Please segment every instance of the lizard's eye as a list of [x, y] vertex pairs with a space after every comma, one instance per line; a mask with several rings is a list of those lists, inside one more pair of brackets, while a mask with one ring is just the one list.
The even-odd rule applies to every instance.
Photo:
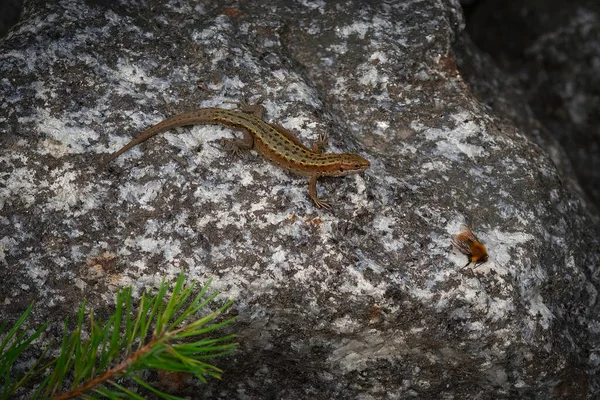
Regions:
[[339, 172], [344, 172], [344, 170], [341, 166], [339, 169]]

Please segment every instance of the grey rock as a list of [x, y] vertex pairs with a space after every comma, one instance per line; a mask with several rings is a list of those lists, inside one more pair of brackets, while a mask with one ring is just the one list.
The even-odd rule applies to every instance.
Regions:
[[[11, 319], [35, 299], [37, 321], [51, 320], [54, 333], [85, 297], [92, 307], [107, 313], [116, 288], [132, 284], [137, 294], [184, 270], [189, 278], [204, 281], [211, 277], [224, 298], [235, 297], [240, 351], [214, 363], [225, 371], [222, 381], [185, 385], [172, 394], [211, 398], [511, 398], [592, 397], [599, 391], [598, 235], [595, 212], [577, 192], [577, 182], [566, 167], [558, 170], [550, 155], [533, 141], [530, 126], [505, 115], [518, 115], [525, 104], [500, 98], [504, 115], [476, 97], [456, 64], [485, 60], [463, 35], [464, 23], [459, 1], [378, 3], [263, 2], [255, 4], [174, 1], [145, 7], [136, 2], [110, 7], [101, 3], [66, 1], [59, 4], [29, 2], [19, 27], [0, 43], [0, 266], [2, 270], [0, 314]], [[268, 120], [292, 129], [306, 143], [328, 132], [332, 151], [356, 151], [373, 162], [368, 173], [341, 179], [324, 179], [319, 188], [335, 208], [331, 213], [316, 209], [306, 194], [306, 180], [288, 174], [252, 155], [232, 160], [215, 142], [235, 133], [213, 125], [178, 129], [153, 138], [117, 160], [109, 172], [98, 169], [103, 159], [141, 130], [166, 117], [198, 107], [223, 106], [245, 99], [264, 102]], [[490, 262], [462, 269], [467, 258], [450, 250], [450, 235], [458, 232], [461, 223], [468, 223], [488, 248]], [[483, 72], [474, 64], [468, 83], [480, 82]]]

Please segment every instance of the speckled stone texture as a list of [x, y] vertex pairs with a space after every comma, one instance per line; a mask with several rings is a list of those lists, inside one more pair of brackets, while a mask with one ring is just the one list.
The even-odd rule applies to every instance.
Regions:
[[[504, 78], [464, 35], [464, 18], [458, 1], [336, 2], [123, 1], [111, 8], [102, 2], [70, 0], [58, 3], [26, 2], [21, 21], [0, 43], [0, 314], [12, 321], [34, 299], [36, 321], [52, 320], [51, 333], [58, 336], [64, 317], [73, 316], [82, 298], [106, 316], [117, 287], [133, 285], [136, 294], [184, 271], [190, 279], [214, 279], [213, 287], [222, 290], [221, 301], [234, 296], [239, 352], [214, 362], [225, 371], [222, 381], [190, 382], [168, 390], [189, 398], [290, 399], [593, 398], [600, 388], [599, 245], [595, 210], [583, 198], [569, 169], [552, 160], [563, 149], [534, 128], [539, 125], [511, 89], [493, 91]], [[335, 207], [331, 212], [316, 209], [306, 193], [306, 180], [286, 173], [251, 153], [234, 160], [220, 147], [218, 140], [237, 133], [217, 125], [182, 128], [157, 136], [118, 159], [108, 172], [98, 169], [103, 159], [144, 128], [178, 112], [209, 106], [231, 107], [245, 99], [265, 104], [269, 121], [286, 126], [306, 144], [327, 132], [331, 151], [355, 151], [369, 159], [373, 168], [361, 175], [320, 181], [320, 195]], [[466, 221], [488, 248], [490, 262], [462, 269], [467, 258], [450, 250], [450, 237]], [[505, 109], [496, 112], [475, 88], [486, 88]], [[538, 138], [549, 141], [549, 148], [536, 144]]]

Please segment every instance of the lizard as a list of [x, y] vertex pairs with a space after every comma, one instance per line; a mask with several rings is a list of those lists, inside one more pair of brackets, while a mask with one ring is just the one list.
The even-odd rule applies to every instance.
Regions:
[[110, 155], [104, 165], [108, 164], [125, 152], [157, 134], [177, 127], [201, 124], [219, 124], [241, 130], [244, 134], [244, 139], [222, 139], [229, 143], [229, 148], [235, 155], [244, 150], [254, 149], [263, 157], [274, 164], [286, 170], [309, 178], [308, 187], [309, 196], [319, 208], [331, 209], [330, 204], [317, 196], [316, 182], [320, 176], [341, 176], [362, 172], [370, 167], [370, 162], [357, 154], [349, 153], [322, 153], [321, 148], [325, 146], [326, 139], [323, 135], [309, 148], [302, 144], [298, 138], [280, 125], [265, 122], [263, 118], [266, 111], [263, 105], [256, 105], [244, 105], [237, 109], [202, 108], [176, 115], [154, 125], [142, 132], [119, 150]]

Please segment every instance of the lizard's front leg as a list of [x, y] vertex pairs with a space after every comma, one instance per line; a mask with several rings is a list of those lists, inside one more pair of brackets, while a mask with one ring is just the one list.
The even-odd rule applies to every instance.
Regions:
[[[318, 177], [319, 176], [315, 175], [310, 177], [309, 181], [308, 186], [309, 195], [311, 198], [319, 208], [330, 209], [331, 207], [327, 202], [319, 199], [317, 195], [317, 189], [316, 185]], [[320, 134], [317, 141], [312, 144], [312, 151], [315, 153], [321, 153], [322, 149], [326, 148], [327, 144], [327, 134]]]
[[319, 208], [330, 209], [331, 207], [327, 202], [319, 199], [317, 195], [317, 190], [316, 185], [318, 177], [317, 175], [314, 175], [310, 177], [308, 185], [308, 189], [309, 195], [314, 202]]

